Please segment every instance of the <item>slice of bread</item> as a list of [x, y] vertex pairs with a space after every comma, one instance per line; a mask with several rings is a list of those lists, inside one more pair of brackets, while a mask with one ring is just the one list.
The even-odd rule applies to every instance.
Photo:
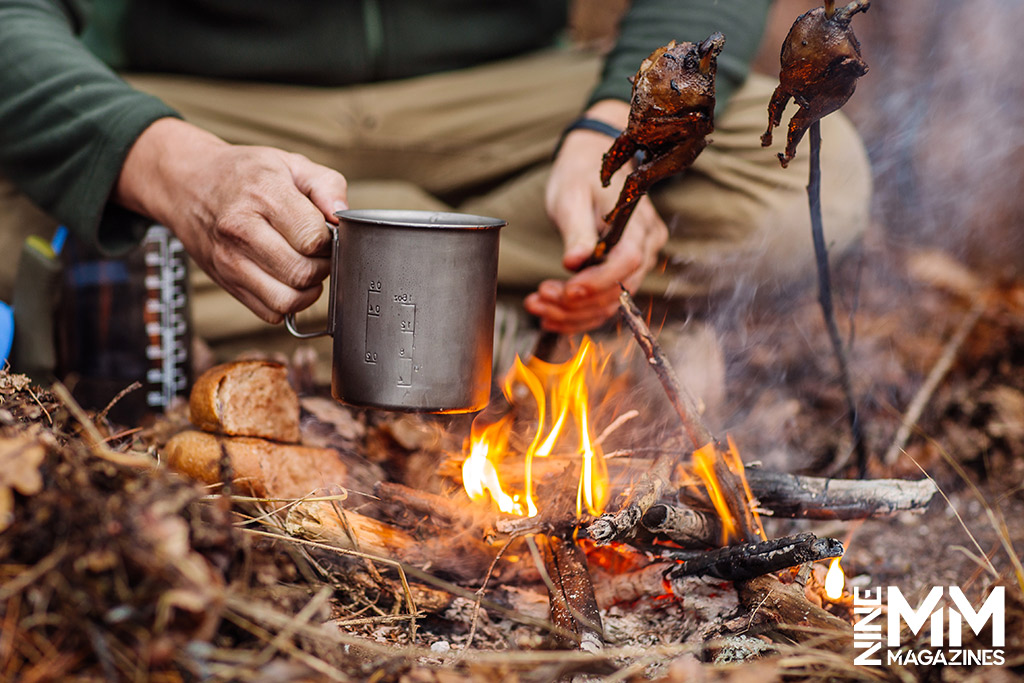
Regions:
[[221, 448], [225, 448], [229, 457], [237, 492], [244, 495], [274, 498], [303, 498], [317, 490], [337, 485], [344, 486], [347, 475], [347, 468], [333, 449], [279, 443], [254, 437], [231, 437], [191, 430], [180, 433], [171, 438], [164, 450], [165, 460], [170, 467], [205, 484], [221, 484], [220, 470]]
[[193, 387], [190, 398], [190, 419], [195, 426], [205, 431], [230, 435], [266, 438], [285, 443], [296, 443], [300, 441], [298, 396], [288, 383], [286, 369], [283, 365], [267, 361], [239, 361], [216, 366], [202, 374]]

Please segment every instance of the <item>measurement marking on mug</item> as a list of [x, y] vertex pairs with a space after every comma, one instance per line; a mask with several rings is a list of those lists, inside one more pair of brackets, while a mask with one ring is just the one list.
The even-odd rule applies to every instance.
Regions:
[[399, 322], [399, 330], [404, 333], [415, 334], [415, 322], [416, 304], [412, 303], [400, 303], [398, 316]]

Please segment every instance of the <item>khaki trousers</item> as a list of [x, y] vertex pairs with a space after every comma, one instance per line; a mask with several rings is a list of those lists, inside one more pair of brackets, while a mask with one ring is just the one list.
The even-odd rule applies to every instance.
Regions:
[[[266, 145], [304, 154], [316, 162], [339, 170], [348, 179], [350, 207], [457, 210], [507, 219], [501, 238], [499, 284], [510, 292], [528, 291], [544, 278], [563, 277], [561, 239], [544, 212], [543, 196], [552, 151], [562, 130], [577, 117], [601, 70], [598, 55], [565, 50], [545, 52], [470, 69], [405, 80], [345, 88], [317, 88], [212, 80], [181, 76], [138, 74], [125, 77], [134, 86], [162, 98], [188, 120], [234, 143]], [[713, 141], [684, 176], [658, 185], [650, 196], [672, 230], [663, 268], [646, 280], [642, 290], [677, 298], [700, 297], [737, 288], [773, 288], [813, 271], [813, 255], [805, 190], [808, 174], [806, 141], [788, 169], [782, 169], [775, 155], [785, 145], [785, 130], [777, 131], [775, 147], [763, 149], [759, 140], [767, 121], [767, 103], [777, 82], [752, 74], [717, 121]], [[823, 120], [823, 209], [826, 238], [832, 250], [843, 250], [867, 225], [872, 180], [866, 155], [856, 131], [845, 117], [836, 113]], [[267, 348], [272, 337], [252, 338], [252, 334], [279, 336], [284, 329], [264, 324], [198, 270], [193, 270], [193, 313], [197, 333], [230, 354], [242, 347]], [[52, 231], [48, 221], [8, 187], [0, 189], [0, 239], [14, 247], [27, 231]], [[300, 320], [312, 327], [325, 316], [326, 295]]]

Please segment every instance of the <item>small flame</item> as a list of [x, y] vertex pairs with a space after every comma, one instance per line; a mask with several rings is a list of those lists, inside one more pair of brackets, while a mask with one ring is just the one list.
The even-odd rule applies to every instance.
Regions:
[[837, 557], [832, 560], [830, 567], [826, 575], [824, 584], [826, 596], [831, 600], [835, 601], [842, 597], [845, 584], [845, 576], [840, 564], [840, 558]]
[[608, 360], [588, 337], [584, 338], [574, 358], [560, 365], [533, 359], [526, 363], [517, 357], [504, 382], [503, 392], [510, 404], [516, 405], [520, 387], [525, 387], [536, 406], [536, 430], [525, 454], [523, 491], [518, 494], [504, 493], [495, 465], [507, 454], [512, 412], [489, 425], [483, 412], [474, 422], [471, 435], [470, 453], [463, 466], [464, 487], [472, 499], [481, 499], [487, 491], [502, 512], [531, 517], [538, 513], [532, 467], [534, 457], [549, 457], [560, 442], [574, 427], [578, 437], [577, 453], [581, 456], [581, 471], [577, 494], [577, 514], [582, 516], [584, 509], [593, 515], [601, 514], [609, 496], [607, 470], [602, 451], [593, 438], [588, 386], [595, 383], [603, 372]]
[[464, 462], [462, 471], [465, 490], [472, 500], [481, 500], [488, 494], [502, 512], [519, 514], [519, 504], [509, 495], [502, 490], [495, 464], [498, 457], [504, 450], [507, 444], [510, 425], [510, 419], [506, 418], [492, 424], [479, 425], [474, 421], [471, 439], [471, 453]]

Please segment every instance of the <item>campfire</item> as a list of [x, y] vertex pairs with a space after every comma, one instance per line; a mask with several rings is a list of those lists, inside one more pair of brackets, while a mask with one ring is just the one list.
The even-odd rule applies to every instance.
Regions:
[[[632, 298], [623, 294], [619, 337], [577, 340], [569, 359], [553, 361], [550, 336], [510, 368], [480, 415], [427, 417], [351, 409], [332, 400], [302, 358], [242, 360], [219, 367], [197, 384], [191, 411], [179, 405], [149, 425], [114, 425], [107, 410], [85, 412], [60, 384], [48, 389], [0, 370], [0, 622], [0, 678], [55, 681], [78, 675], [98, 680], [367, 680], [408, 683], [456, 680], [558, 680], [580, 673], [622, 680], [831, 680], [864, 676], [895, 681], [943, 675], [922, 667], [851, 668], [856, 613], [851, 586], [902, 584], [907, 591], [954, 577], [967, 588], [1024, 582], [1017, 529], [1005, 521], [1022, 515], [1018, 482], [1023, 446], [1024, 287], [968, 270], [945, 255], [869, 243], [863, 265], [838, 271], [837, 284], [863, 283], [863, 301], [850, 314], [863, 354], [839, 358], [841, 381], [822, 372], [836, 335], [822, 328], [818, 302], [799, 300], [777, 321], [749, 320], [724, 333], [743, 370], [729, 380], [731, 396], [746, 415], [732, 435], [713, 433]], [[676, 149], [645, 148], [643, 120], [636, 120], [611, 162], [633, 163], [635, 175], [600, 249], [612, 249], [636, 200], [656, 178], [643, 163], [659, 158], [685, 165], [704, 147], [712, 110], [701, 105]], [[1024, 588], [1006, 591], [1007, 663], [1019, 668], [1024, 644]], [[877, 455], [895, 433], [888, 455], [870, 461], [872, 479], [843, 479], [845, 456], [870, 444]], [[857, 400], [869, 419], [837, 435], [844, 405]], [[715, 57], [722, 41], [715, 35], [693, 48]], [[847, 19], [867, 6], [858, 0], [845, 8]], [[768, 368], [789, 383], [762, 382]], [[981, 638], [961, 623], [965, 645]], [[740, 668], [706, 666], [752, 659]], [[835, 101], [809, 108], [816, 117]]]

